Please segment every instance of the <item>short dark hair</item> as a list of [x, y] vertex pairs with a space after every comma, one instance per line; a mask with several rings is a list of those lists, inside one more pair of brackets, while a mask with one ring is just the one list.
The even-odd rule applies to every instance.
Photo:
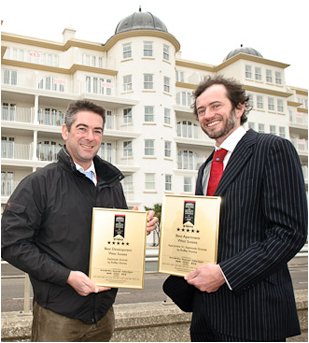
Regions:
[[207, 79], [200, 83], [196, 90], [192, 93], [194, 100], [194, 102], [191, 107], [193, 108], [194, 114], [198, 117], [196, 102], [196, 100], [205, 90], [211, 86], [218, 84], [225, 86], [227, 92], [227, 96], [230, 101], [232, 105], [232, 109], [234, 110], [238, 108], [239, 104], [245, 104], [245, 109], [242, 115], [241, 120], [241, 124], [245, 123], [248, 119], [247, 116], [252, 108], [250, 107], [249, 102], [249, 96], [246, 95], [245, 91], [242, 86], [239, 82], [232, 78], [226, 78], [221, 75], [218, 75], [213, 77], [207, 77]]
[[104, 108], [93, 103], [89, 101], [83, 100], [79, 100], [70, 103], [66, 111], [65, 118], [65, 124], [67, 127], [69, 132], [71, 128], [71, 127], [74, 122], [76, 118], [77, 113], [81, 111], [86, 111], [93, 112], [101, 116], [103, 120], [103, 127], [104, 129], [105, 121], [105, 110]]

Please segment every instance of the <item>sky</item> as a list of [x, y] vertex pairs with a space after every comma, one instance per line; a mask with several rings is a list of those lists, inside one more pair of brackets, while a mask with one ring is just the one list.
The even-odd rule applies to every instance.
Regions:
[[307, 0], [181, 0], [54, 0], [50, 1], [42, 0], [1, 0], [0, 7], [0, 18], [3, 22], [1, 31], [59, 42], [62, 42], [62, 33], [65, 28], [72, 28], [76, 30], [75, 38], [93, 42], [106, 43], [109, 38], [114, 35], [116, 27], [120, 20], [138, 11], [140, 5], [143, 12], [150, 12], [161, 20], [166, 26], [168, 30], [180, 43], [183, 59], [215, 65], [219, 65], [228, 53], [241, 46], [253, 48], [260, 52], [264, 58], [291, 65], [285, 69], [286, 83], [293, 86], [305, 88], [309, 87], [308, 48], [309, 23]]

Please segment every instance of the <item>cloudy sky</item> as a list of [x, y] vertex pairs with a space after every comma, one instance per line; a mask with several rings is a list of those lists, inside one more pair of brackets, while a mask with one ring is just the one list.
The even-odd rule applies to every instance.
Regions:
[[290, 64], [286, 71], [286, 82], [291, 85], [301, 87], [308, 88], [309, 84], [308, 61], [308, 38], [309, 28], [308, 19], [307, 0], [186, 0], [182, 1], [168, 0], [57, 0], [50, 1], [40, 0], [2, 0], [0, 4], [0, 17], [3, 22], [2, 31], [55, 41], [62, 42], [62, 33], [65, 27], [76, 29], [76, 38], [89, 41], [104, 43], [115, 33], [115, 29], [119, 21], [125, 17], [139, 10], [139, 6], [145, 11], [151, 12], [165, 23], [169, 32], [174, 35], [181, 45], [182, 58], [214, 65], [219, 65], [227, 54], [242, 44], [246, 47], [252, 47], [259, 51], [264, 58]]

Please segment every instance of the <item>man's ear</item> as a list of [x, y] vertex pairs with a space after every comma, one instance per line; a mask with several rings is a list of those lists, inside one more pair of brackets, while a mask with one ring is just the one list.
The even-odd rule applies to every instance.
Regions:
[[68, 139], [68, 134], [69, 132], [67, 127], [66, 124], [63, 124], [62, 127], [62, 136], [65, 141]]
[[247, 105], [239, 103], [236, 109], [236, 114], [237, 118], [241, 118], [241, 117], [243, 114], [245, 110], [245, 106]]

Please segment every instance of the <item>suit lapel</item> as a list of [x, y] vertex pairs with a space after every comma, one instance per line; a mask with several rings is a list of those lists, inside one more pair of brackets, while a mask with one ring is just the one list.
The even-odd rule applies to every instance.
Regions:
[[238, 176], [240, 172], [244, 167], [248, 160], [251, 156], [253, 151], [253, 146], [255, 143], [257, 138], [257, 134], [254, 130], [249, 130], [246, 134], [240, 141], [237, 145], [231, 156], [227, 166], [223, 173], [217, 189], [214, 195], [222, 195], [233, 181]]

